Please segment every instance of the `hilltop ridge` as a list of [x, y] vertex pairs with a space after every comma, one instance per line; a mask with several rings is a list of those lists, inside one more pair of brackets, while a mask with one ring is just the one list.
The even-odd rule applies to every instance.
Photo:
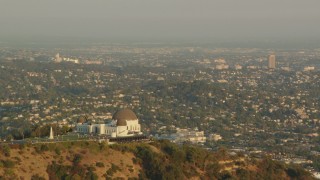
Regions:
[[309, 173], [301, 168], [293, 165], [286, 165], [282, 163], [274, 161], [268, 158], [256, 159], [245, 157], [241, 154], [235, 155], [230, 155], [224, 147], [215, 152], [209, 151], [195, 146], [187, 145], [179, 146], [168, 141], [157, 141], [149, 143], [133, 143], [108, 145], [104, 143], [82, 141], [84, 142], [69, 142], [61, 143], [17, 145], [11, 146], [5, 145], [1, 146], [0, 167], [0, 179], [219, 179], [257, 179], [261, 178], [274, 179], [314, 179]]

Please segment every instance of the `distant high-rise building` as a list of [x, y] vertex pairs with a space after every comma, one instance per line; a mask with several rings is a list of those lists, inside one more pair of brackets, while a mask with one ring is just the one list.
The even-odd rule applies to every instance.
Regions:
[[269, 69], [275, 69], [276, 65], [276, 58], [274, 54], [270, 54], [272, 55], [269, 55], [269, 59], [268, 64]]
[[59, 54], [58, 52], [55, 57], [55, 62], [61, 62], [62, 60], [62, 59]]

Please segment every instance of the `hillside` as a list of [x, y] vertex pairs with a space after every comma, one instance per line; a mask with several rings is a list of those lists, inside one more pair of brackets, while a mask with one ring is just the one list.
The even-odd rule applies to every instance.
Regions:
[[215, 152], [211, 152], [198, 147], [186, 145], [182, 146], [178, 146], [167, 141], [158, 141], [150, 143], [137, 143], [117, 144], [108, 146], [104, 143], [90, 142], [71, 142], [55, 144], [17, 145], [13, 146], [1, 145], [0, 166], [0, 179], [263, 179], [313, 179], [309, 173], [298, 167], [293, 165], [287, 165], [273, 161], [267, 158], [257, 160], [245, 157], [240, 154], [233, 156], [229, 155], [225, 149], [221, 149]]

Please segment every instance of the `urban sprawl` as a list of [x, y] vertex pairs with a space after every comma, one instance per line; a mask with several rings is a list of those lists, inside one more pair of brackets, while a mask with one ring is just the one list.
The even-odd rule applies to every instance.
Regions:
[[84, 117], [95, 124], [104, 123], [119, 109], [129, 108], [137, 115], [144, 134], [160, 139], [168, 139], [177, 143], [194, 143], [212, 149], [224, 146], [232, 152], [248, 154], [259, 157], [268, 155], [277, 160], [301, 164], [312, 171], [320, 171], [320, 139], [319, 135], [320, 117], [320, 49], [298, 49], [294, 50], [247, 48], [215, 48], [206, 46], [146, 44], [119, 44], [115, 45], [93, 45], [88, 47], [51, 49], [42, 48], [16, 49], [5, 47], [0, 48], [0, 133], [2, 141], [42, 135], [36, 132], [41, 127], [54, 124], [66, 130], [57, 132], [63, 134], [75, 127], [79, 119]]

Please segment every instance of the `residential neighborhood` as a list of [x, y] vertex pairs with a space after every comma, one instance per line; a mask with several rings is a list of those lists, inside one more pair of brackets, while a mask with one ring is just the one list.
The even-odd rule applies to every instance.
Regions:
[[[7, 140], [9, 135], [16, 139], [26, 136], [36, 136], [36, 128], [54, 124], [68, 131], [74, 129], [80, 117], [86, 116], [91, 123], [102, 124], [111, 119], [113, 114], [119, 109], [130, 108], [136, 113], [144, 133], [158, 139], [166, 138], [180, 144], [193, 143], [212, 149], [223, 146], [233, 150], [258, 156], [267, 154], [278, 160], [305, 164], [314, 171], [313, 161], [319, 157], [320, 93], [320, 72], [320, 49], [287, 50], [220, 48], [180, 46], [173, 47], [161, 46], [148, 47], [128, 45], [124, 46], [109, 45], [98, 47], [67, 49], [20, 49], [0, 48], [0, 55], [0, 119], [1, 127], [0, 132], [2, 140]], [[275, 54], [273, 68], [268, 68], [268, 58], [271, 53]], [[22, 134], [21, 127], [26, 127]]]

